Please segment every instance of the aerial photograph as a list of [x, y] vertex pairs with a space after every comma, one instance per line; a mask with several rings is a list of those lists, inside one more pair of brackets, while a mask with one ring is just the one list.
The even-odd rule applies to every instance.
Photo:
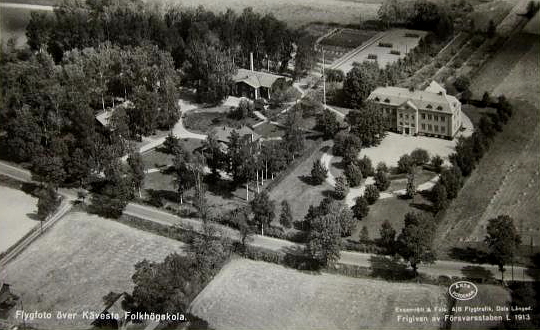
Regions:
[[141, 330], [363, 330], [540, 329], [540, 0], [0, 0], [0, 330], [136, 329]]

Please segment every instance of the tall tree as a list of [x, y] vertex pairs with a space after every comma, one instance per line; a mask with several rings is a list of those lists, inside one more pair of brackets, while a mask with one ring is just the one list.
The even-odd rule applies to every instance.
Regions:
[[379, 79], [380, 71], [377, 63], [364, 62], [354, 66], [347, 74], [343, 86], [343, 91], [344, 101], [348, 107], [355, 109], [361, 109], [364, 105], [365, 101], [369, 95], [375, 88]]
[[327, 177], [328, 175], [328, 171], [326, 167], [321, 163], [320, 159], [318, 159], [314, 161], [311, 171], [311, 179], [313, 183], [318, 184], [322, 184]]
[[287, 200], [283, 200], [281, 204], [280, 224], [284, 227], [287, 228], [291, 228], [293, 220], [292, 216], [292, 212], [290, 206], [290, 205]]
[[388, 220], [385, 220], [382, 224], [380, 229], [379, 232], [380, 237], [379, 242], [380, 246], [381, 246], [385, 249], [387, 253], [392, 254], [395, 249], [395, 243], [396, 231]]
[[362, 196], [360, 196], [355, 199], [355, 205], [352, 206], [352, 210], [357, 220], [361, 220], [367, 216], [369, 212], [369, 205], [365, 198]]
[[505, 264], [513, 263], [518, 248], [521, 243], [521, 237], [518, 233], [512, 218], [507, 215], [500, 215], [500, 216], [490, 219], [486, 228], [487, 232], [485, 239], [485, 243], [487, 244], [492, 262], [497, 265], [501, 273], [501, 280], [504, 281]]
[[43, 222], [51, 215], [52, 215], [57, 208], [60, 203], [60, 200], [53, 187], [48, 185], [39, 190], [38, 196], [37, 211], [37, 216], [40, 221], [41, 227]]
[[346, 117], [346, 120], [349, 124], [351, 128], [351, 133], [359, 137], [363, 146], [371, 146], [379, 144], [381, 140], [385, 137], [388, 126], [388, 120], [380, 109], [378, 105], [372, 102], [367, 102], [358, 110], [354, 110], [349, 112]]
[[323, 267], [332, 266], [338, 259], [339, 261], [341, 246], [341, 228], [335, 212], [330, 214], [320, 215], [312, 219], [310, 223], [310, 230], [306, 246], [308, 254]]
[[254, 214], [254, 222], [259, 226], [261, 230], [261, 234], [264, 235], [264, 229], [265, 225], [269, 227], [271, 222], [275, 216], [275, 206], [274, 201], [270, 200], [268, 193], [265, 190], [260, 193], [256, 194], [254, 198], [250, 203], [252, 209]]
[[127, 161], [131, 171], [131, 177], [133, 181], [133, 186], [138, 192], [139, 198], [142, 198], [141, 190], [142, 184], [143, 186], [145, 176], [144, 165], [141, 154], [138, 152], [131, 152], [128, 157]]
[[435, 231], [435, 223], [432, 217], [425, 214], [417, 213], [406, 213], [404, 221], [404, 226], [400, 234], [397, 239], [398, 248], [397, 251], [411, 266], [416, 275], [419, 263], [432, 263], [435, 259], [435, 255], [433, 249], [433, 242]]

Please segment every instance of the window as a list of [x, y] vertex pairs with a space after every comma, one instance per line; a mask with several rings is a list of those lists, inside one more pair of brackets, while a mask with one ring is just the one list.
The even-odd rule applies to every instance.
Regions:
[[415, 127], [415, 124], [413, 123], [412, 122], [411, 127]]
[[406, 119], [409, 119], [409, 115], [407, 113], [405, 116]]
[[428, 120], [432, 120], [432, 115], [428, 115]]
[[387, 97], [384, 101], [385, 103], [389, 103], [390, 101]]
[[426, 115], [424, 114], [422, 114], [422, 119], [426, 119]]
[[422, 129], [425, 130], [426, 126], [425, 124], [421, 124]]
[[425, 107], [428, 109], [432, 109], [432, 105], [429, 104]]
[[403, 126], [403, 122], [399, 122], [399, 125], [402, 126]]
[[415, 119], [415, 115], [411, 115], [411, 119], [414, 120]]
[[430, 123], [428, 126], [428, 130], [431, 131], [432, 131], [432, 126]]
[[445, 117], [443, 116], [441, 116], [441, 121], [444, 122], [445, 122]]
[[435, 115], [434, 118], [435, 121], [438, 121], [438, 116]]
[[437, 109], [438, 110], [443, 110], [442, 106], [438, 106]]
[[403, 118], [403, 114], [401, 112], [399, 115], [400, 118]]
[[443, 132], [445, 132], [445, 127], [443, 126], [441, 126], [441, 132], [445, 133]]
[[380, 101], [380, 98], [379, 97], [375, 97], [375, 99], [374, 100], [378, 102]]
[[436, 125], [434, 126], [435, 132], [438, 132], [439, 128], [440, 127]]

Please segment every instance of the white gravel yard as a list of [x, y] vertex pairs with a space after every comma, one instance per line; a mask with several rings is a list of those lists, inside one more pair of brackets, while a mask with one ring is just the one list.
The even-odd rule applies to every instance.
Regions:
[[4, 186], [0, 186], [0, 252], [6, 251], [9, 247], [13, 245], [34, 227], [39, 224], [39, 221], [32, 219], [31, 214], [37, 211], [37, 199], [19, 190], [10, 188]]

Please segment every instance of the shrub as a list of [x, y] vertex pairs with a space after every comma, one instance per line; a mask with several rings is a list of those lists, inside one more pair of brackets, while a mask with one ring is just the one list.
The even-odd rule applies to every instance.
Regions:
[[342, 70], [332, 69], [326, 69], [325, 71], [326, 81], [329, 82], [343, 82], [345, 78], [345, 75], [343, 71]]
[[432, 166], [435, 172], [440, 173], [442, 169], [443, 159], [438, 155], [434, 155], [431, 159], [430, 165]]
[[366, 58], [371, 59], [377, 59], [378, 58], [376, 54], [368, 54], [368, 57]]
[[414, 164], [418, 166], [426, 164], [429, 160], [429, 155], [427, 151], [423, 149], [419, 148], [413, 150], [410, 155], [412, 160]]
[[431, 198], [435, 212], [437, 212], [443, 209], [447, 206], [447, 194], [445, 186], [439, 182], [432, 188], [431, 193]]
[[375, 203], [379, 197], [380, 195], [379, 191], [375, 185], [367, 185], [364, 192], [364, 197], [368, 203], [369, 204], [371, 205]]
[[311, 177], [312, 181], [316, 184], [321, 184], [327, 178], [328, 172], [327, 168], [323, 165], [319, 159], [317, 159], [313, 164], [313, 166], [311, 172]]
[[379, 172], [379, 171], [387, 173], [389, 170], [387, 166], [384, 162], [379, 162], [376, 167], [376, 171]]
[[374, 178], [375, 182], [375, 185], [379, 191], [385, 191], [390, 185], [390, 181], [386, 172], [381, 171], [377, 171], [375, 174]]
[[353, 162], [346, 166], [344, 173], [347, 179], [348, 183], [350, 187], [355, 187], [359, 185], [360, 185], [362, 178], [363, 178], [362, 173], [359, 167]]
[[406, 154], [402, 156], [401, 156], [399, 160], [398, 161], [398, 165], [397, 167], [398, 173], [407, 173], [412, 172], [414, 165], [414, 161], [410, 155]]
[[400, 55], [401, 53], [401, 52], [396, 50], [392, 50], [391, 49], [390, 54], [396, 55]]
[[454, 83], [454, 86], [458, 92], [463, 92], [469, 89], [470, 87], [470, 79], [465, 76], [461, 76], [457, 77]]
[[393, 44], [392, 43], [380, 42], [379, 42], [378, 46], [381, 47], [392, 48], [393, 46]]
[[358, 196], [355, 201], [355, 205], [352, 206], [351, 209], [356, 219], [361, 220], [368, 215], [369, 211], [369, 205], [367, 201], [363, 196]]
[[335, 188], [334, 195], [336, 199], [343, 200], [347, 195], [349, 191], [349, 188], [345, 179], [343, 176], [341, 176], [336, 178]]
[[362, 174], [366, 176], [373, 176], [374, 174], [374, 172], [371, 160], [366, 156], [362, 157], [364, 158], [355, 161], [355, 162], [359, 168]]

